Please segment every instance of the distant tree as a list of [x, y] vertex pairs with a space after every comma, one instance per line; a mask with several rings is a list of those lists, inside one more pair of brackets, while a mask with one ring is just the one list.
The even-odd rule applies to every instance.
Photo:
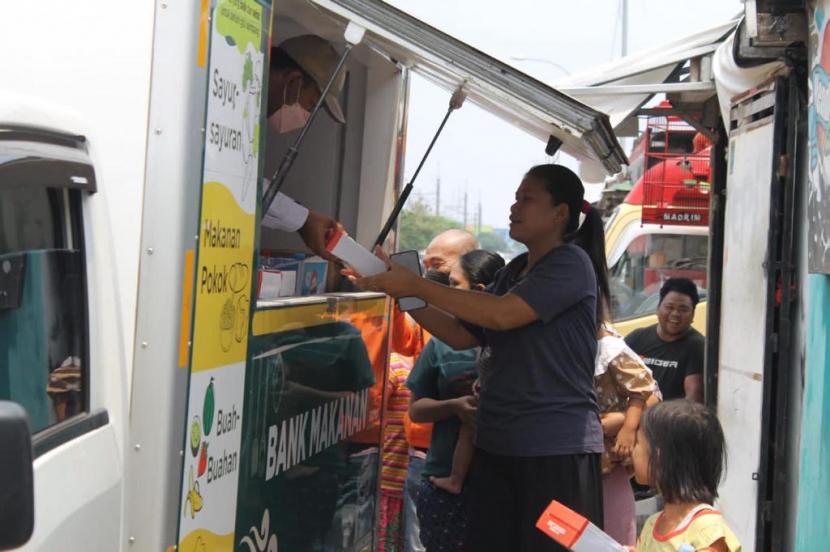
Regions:
[[480, 248], [493, 252], [507, 252], [511, 248], [503, 237], [493, 232], [479, 234], [478, 238], [480, 243]]
[[422, 198], [410, 198], [409, 206], [402, 211], [398, 227], [398, 250], [415, 250], [420, 251], [424, 250], [436, 235], [448, 229], [462, 227], [461, 222], [442, 216], [432, 214], [430, 208]]

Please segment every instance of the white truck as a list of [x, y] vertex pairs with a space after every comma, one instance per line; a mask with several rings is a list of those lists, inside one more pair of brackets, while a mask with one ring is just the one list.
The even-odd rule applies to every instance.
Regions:
[[269, 550], [365, 550], [372, 546], [382, 401], [390, 307], [383, 296], [341, 292], [334, 281], [325, 295], [256, 302], [258, 250], [297, 250], [297, 236], [259, 229], [261, 182], [288, 148], [291, 137], [269, 133], [264, 114], [270, 46], [297, 34], [314, 33], [340, 45], [349, 22], [366, 31], [348, 60], [348, 82], [342, 98], [348, 123], [341, 126], [321, 114], [311, 129], [283, 190], [304, 204], [336, 217], [362, 245], [371, 245], [402, 185], [409, 71], [417, 71], [451, 91], [462, 85], [469, 99], [538, 137], [551, 153], [560, 147], [615, 174], [625, 160], [607, 117], [383, 3], [370, 0], [242, 0], [166, 0], [123, 2], [42, 0], [4, 6], [0, 29], [0, 340], [0, 438], [0, 545], [35, 550]]

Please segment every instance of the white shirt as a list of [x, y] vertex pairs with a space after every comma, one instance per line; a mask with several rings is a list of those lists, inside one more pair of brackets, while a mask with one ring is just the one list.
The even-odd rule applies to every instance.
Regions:
[[300, 229], [306, 221], [309, 213], [309, 209], [297, 203], [291, 198], [280, 192], [276, 196], [270, 207], [263, 217], [262, 222], [264, 226], [275, 229], [290, 232], [294, 232]]

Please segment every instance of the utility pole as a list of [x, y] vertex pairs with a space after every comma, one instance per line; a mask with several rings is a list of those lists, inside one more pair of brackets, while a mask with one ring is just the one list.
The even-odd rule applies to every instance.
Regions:
[[476, 234], [478, 237], [481, 233], [482, 221], [482, 209], [481, 198], [479, 194], [478, 208], [476, 228]]
[[627, 55], [628, 43], [628, 0], [621, 0], [622, 4], [622, 22], [621, 45], [621, 57], [625, 57]]
[[468, 214], [468, 194], [466, 190], [465, 190], [464, 194], [463, 213], [463, 227], [466, 231], [467, 228]]
[[440, 176], [437, 176], [436, 181], [436, 196], [435, 211], [435, 215], [438, 216], [440, 215]]

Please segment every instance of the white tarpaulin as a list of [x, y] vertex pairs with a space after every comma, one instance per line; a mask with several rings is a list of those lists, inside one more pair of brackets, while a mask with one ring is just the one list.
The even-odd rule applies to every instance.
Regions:
[[728, 35], [734, 31], [739, 19], [735, 19], [660, 46], [639, 52], [594, 68], [586, 72], [556, 81], [555, 87], [584, 103], [608, 115], [613, 127], [617, 128], [636, 110], [653, 96], [655, 92], [635, 93], [593, 93], [589, 90], [580, 90], [589, 87], [602, 87], [637, 85], [657, 85], [663, 83], [689, 59], [713, 53]]
[[730, 121], [730, 108], [733, 98], [746, 91], [756, 87], [782, 70], [785, 66], [783, 62], [773, 62], [751, 67], [739, 67], [734, 58], [734, 50], [735, 30], [731, 35], [717, 48], [713, 60], [713, 71], [721, 116], [724, 121]]

